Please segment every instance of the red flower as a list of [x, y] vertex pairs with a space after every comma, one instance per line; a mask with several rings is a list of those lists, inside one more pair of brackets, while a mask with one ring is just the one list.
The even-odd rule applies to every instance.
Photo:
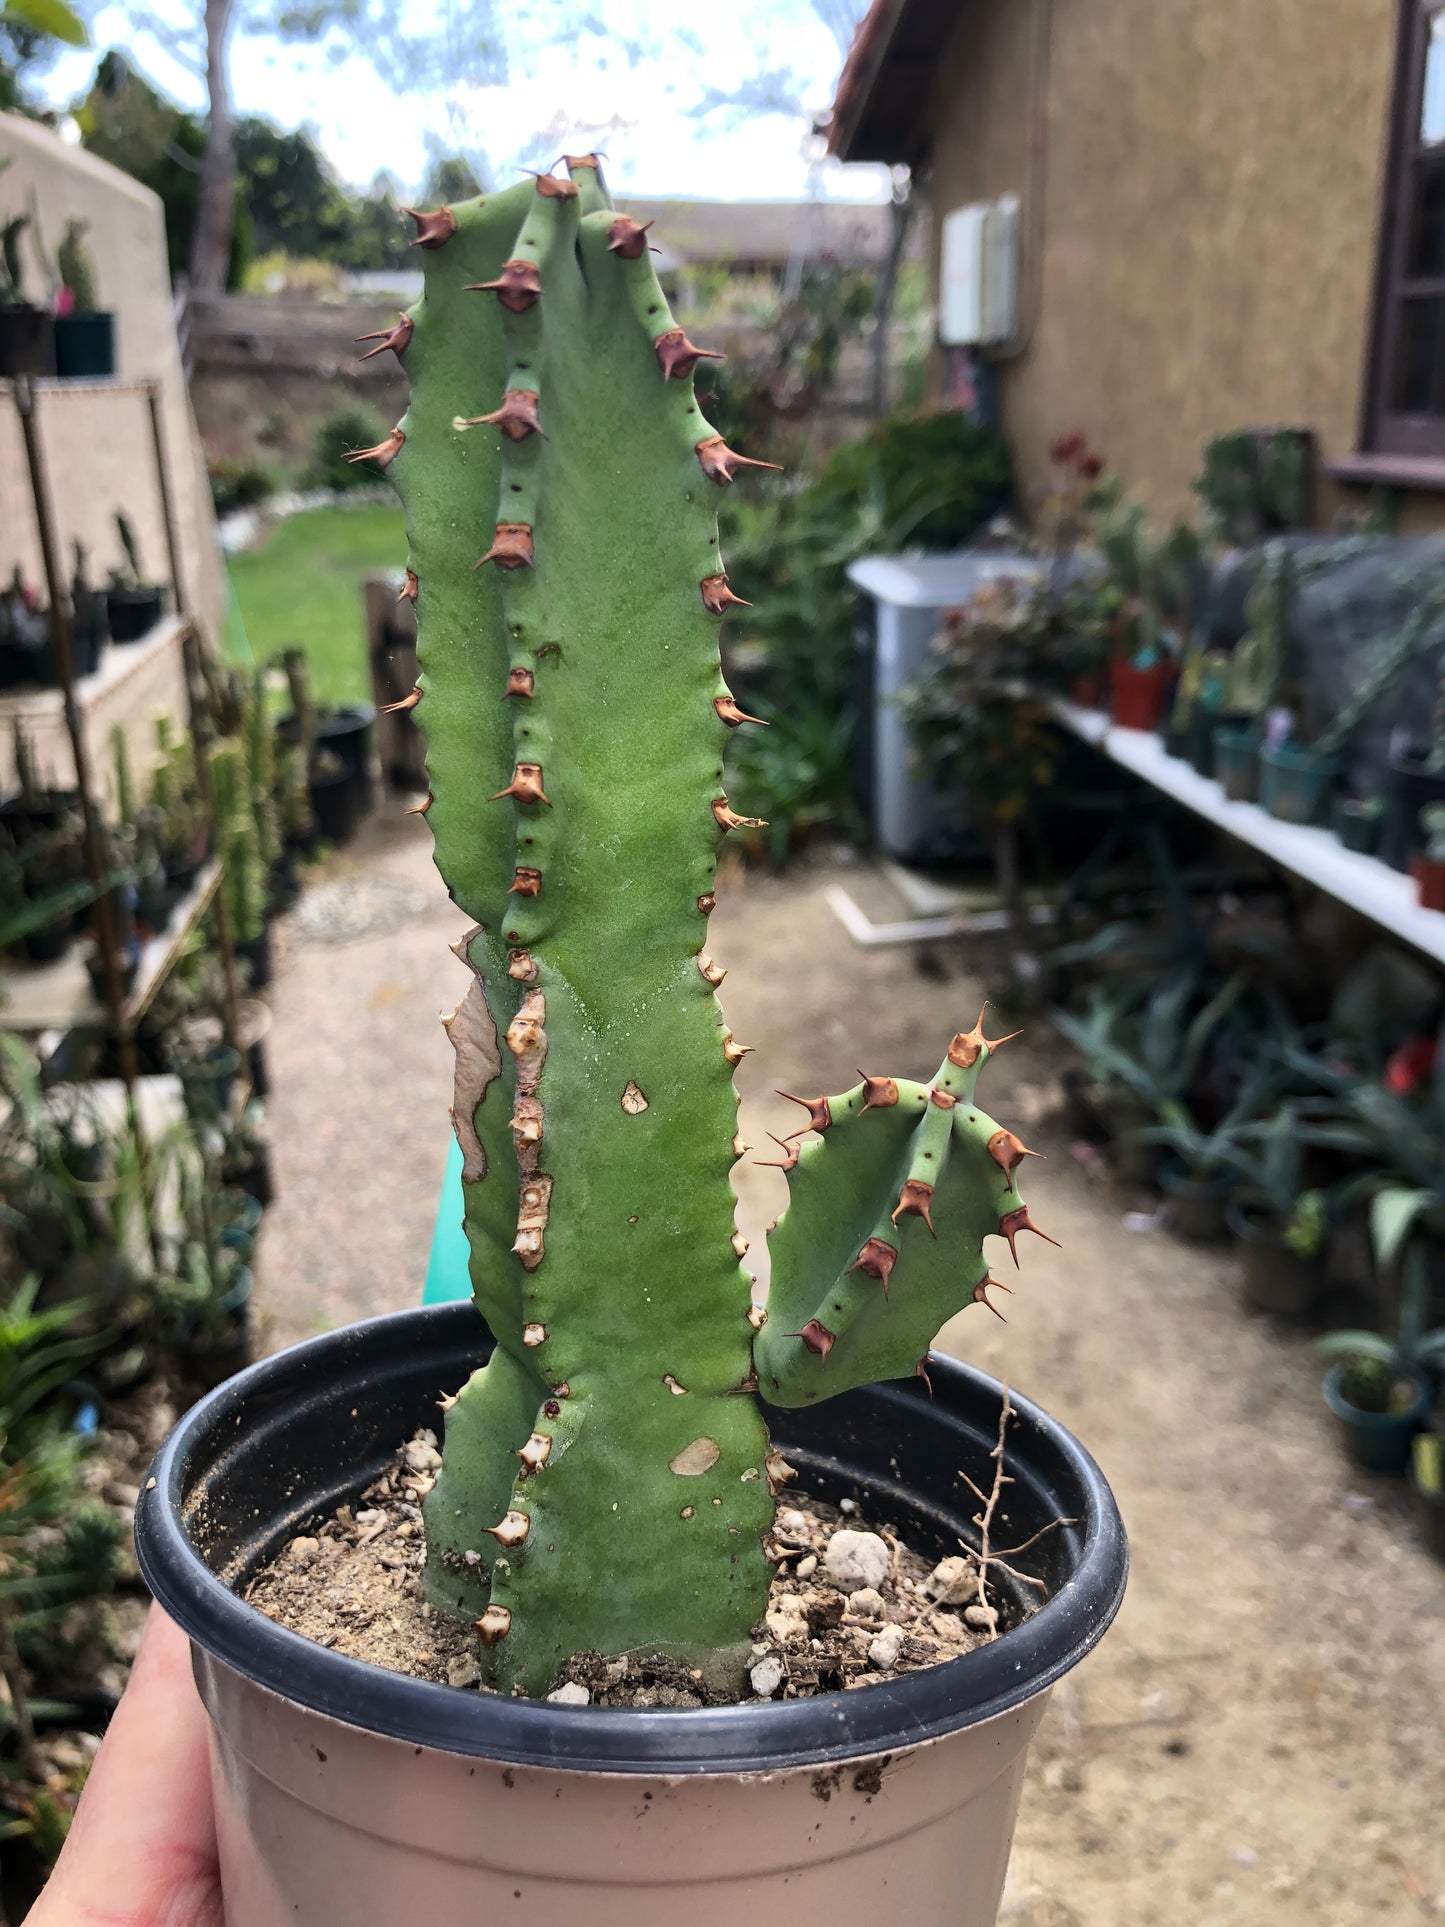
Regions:
[[1386, 1089], [1395, 1096], [1409, 1097], [1433, 1074], [1436, 1055], [1436, 1041], [1433, 1037], [1423, 1036], [1408, 1041], [1391, 1056], [1386, 1064], [1383, 1081]]
[[1086, 438], [1082, 431], [1075, 430], [1057, 439], [1050, 448], [1051, 459], [1057, 464], [1066, 465], [1076, 462], [1085, 454], [1087, 447]]
[[1097, 482], [1104, 472], [1105, 464], [1102, 458], [1096, 455], [1091, 454], [1083, 457], [1079, 464], [1079, 473], [1082, 479], [1089, 483]]

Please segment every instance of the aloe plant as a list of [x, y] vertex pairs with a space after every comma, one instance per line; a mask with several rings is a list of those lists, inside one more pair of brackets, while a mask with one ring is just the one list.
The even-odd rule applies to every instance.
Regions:
[[728, 1175], [742, 1153], [731, 1074], [742, 1055], [713, 994], [724, 973], [705, 953], [720, 836], [747, 823], [722, 790], [723, 743], [745, 718], [721, 677], [717, 636], [735, 596], [718, 549], [716, 501], [749, 461], [728, 448], [699, 411], [692, 371], [705, 357], [668, 313], [642, 226], [613, 211], [594, 156], [505, 192], [416, 215], [424, 297], [381, 342], [403, 359], [412, 385], [407, 415], [372, 451], [406, 502], [410, 555], [403, 593], [417, 605], [421, 678], [412, 698], [426, 736], [435, 861], [473, 928], [457, 947], [472, 977], [448, 1028], [456, 1053], [454, 1104], [475, 1297], [497, 1340], [491, 1360], [448, 1402], [443, 1466], [427, 1502], [428, 1592], [435, 1605], [476, 1618], [497, 1686], [539, 1692], [577, 1650], [667, 1652], [737, 1688], [769, 1586], [761, 1539], [772, 1518], [766, 1426], [752, 1394], [795, 1405], [918, 1368], [944, 1320], [991, 1288], [983, 1240], [1034, 1230], [1016, 1184], [1026, 1147], [974, 1105], [974, 1084], [995, 1048], [978, 1025], [956, 1037], [931, 1084], [870, 1075], [844, 1094], [807, 1099], [782, 1156], [794, 1197], [773, 1238], [770, 1309], [754, 1308]]

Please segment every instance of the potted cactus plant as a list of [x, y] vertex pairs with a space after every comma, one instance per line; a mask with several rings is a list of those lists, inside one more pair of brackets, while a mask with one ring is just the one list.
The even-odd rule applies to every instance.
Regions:
[[[781, 1155], [793, 1199], [772, 1237], [770, 1302], [756, 1306], [728, 1179], [741, 1145], [731, 1075], [744, 1050], [723, 1024], [706, 940], [720, 836], [744, 820], [719, 785], [727, 730], [745, 722], [719, 674], [719, 623], [735, 600], [717, 546], [717, 495], [745, 465], [701, 417], [691, 376], [702, 353], [671, 320], [640, 225], [613, 211], [592, 156], [521, 187], [416, 216], [426, 292], [391, 338], [412, 382], [408, 414], [374, 453], [406, 499], [436, 862], [473, 928], [457, 945], [468, 987], [449, 1023], [474, 1300], [375, 1319], [254, 1366], [193, 1410], [158, 1457], [137, 1514], [138, 1550], [153, 1591], [188, 1631], [215, 1731], [222, 1879], [230, 1927], [306, 1919], [401, 1923], [422, 1909], [717, 1926], [745, 1907], [807, 1919], [870, 1919], [885, 1901], [918, 1920], [987, 1924], [998, 1906], [1025, 1748], [1048, 1686], [1101, 1635], [1123, 1592], [1125, 1544], [1108, 1488], [1080, 1446], [1034, 1406], [1008, 1435], [997, 1384], [928, 1350], [942, 1322], [993, 1289], [983, 1242], [1035, 1230], [1017, 1186], [1026, 1147], [977, 1107], [974, 1087], [998, 1048], [979, 1024], [957, 1035], [928, 1083], [871, 1074], [843, 1094], [808, 1098]], [[981, 1546], [999, 1473], [1031, 1603], [1005, 1608], [1012, 1629], [921, 1675], [883, 1665], [854, 1691], [791, 1692], [766, 1619], [777, 1557], [772, 1486], [793, 1471], [810, 1493], [917, 1534], [933, 1556]], [[391, 1670], [304, 1637], [239, 1596], [277, 1552], [304, 1559], [339, 1502], [353, 1506], [408, 1442], [408, 1488], [424, 1497], [425, 1566], [403, 1554], [423, 1631]], [[666, 1681], [629, 1708], [595, 1704], [565, 1669], [644, 1655]], [[447, 1627], [467, 1632], [459, 1674], [434, 1649]]]
[[115, 373], [114, 313], [101, 309], [93, 258], [85, 239], [89, 222], [73, 218], [68, 221], [57, 252], [62, 295], [55, 321], [56, 370], [61, 377], [107, 377]]
[[117, 511], [113, 519], [124, 560], [111, 569], [106, 601], [110, 636], [117, 644], [143, 640], [161, 619], [164, 605], [163, 589], [149, 580], [144, 571], [134, 530], [128, 516], [122, 511]]
[[0, 220], [0, 377], [54, 375], [56, 366], [53, 319], [46, 309], [28, 298], [22, 239], [31, 222], [30, 214], [19, 214]]

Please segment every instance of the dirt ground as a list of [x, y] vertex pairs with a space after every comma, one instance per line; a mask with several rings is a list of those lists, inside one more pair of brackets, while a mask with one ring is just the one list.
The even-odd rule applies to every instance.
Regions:
[[[1445, 1918], [1445, 1572], [1416, 1544], [1401, 1487], [1347, 1469], [1328, 1430], [1310, 1341], [1242, 1311], [1233, 1260], [1123, 1225], [1134, 1200], [1074, 1158], [1053, 1117], [1049, 1032], [1039, 1021], [989, 1073], [987, 1108], [1050, 1156], [1028, 1186], [1035, 1216], [1064, 1249], [1030, 1240], [1006, 1327], [976, 1307], [949, 1326], [941, 1342], [1050, 1407], [1089, 1446], [1113, 1484], [1132, 1539], [1130, 1592], [1114, 1629], [1080, 1671], [1056, 1690], [1033, 1753], [1002, 1918], [1011, 1927], [1336, 1927]], [[287, 920], [274, 999], [272, 1124], [279, 1196], [263, 1230], [257, 1293], [268, 1344], [280, 1344], [345, 1320], [418, 1300], [446, 1150], [451, 1051], [433, 1014], [452, 1008], [466, 981], [446, 946], [463, 925], [435, 878], [420, 822], [379, 818]], [[951, 1032], [977, 1016], [987, 962], [960, 949], [922, 969], [911, 952], [855, 949], [825, 903], [826, 886], [842, 880], [876, 916], [903, 914], [882, 880], [861, 867], [819, 865], [786, 879], [734, 876], [713, 919], [708, 949], [731, 972], [722, 993], [734, 1034], [757, 1050], [739, 1068], [745, 1139], [797, 1122], [771, 1089], [841, 1089], [868, 1072], [929, 1076]], [[756, 1234], [784, 1198], [782, 1174], [762, 1171], [744, 1180], [743, 1230]]]

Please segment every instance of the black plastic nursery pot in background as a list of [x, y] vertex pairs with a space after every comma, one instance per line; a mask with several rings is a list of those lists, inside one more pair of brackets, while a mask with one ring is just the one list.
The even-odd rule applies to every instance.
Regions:
[[164, 611], [165, 595], [160, 587], [112, 588], [106, 592], [107, 619], [111, 638], [117, 644], [133, 642], [146, 637], [160, 620]]
[[104, 378], [115, 374], [115, 322], [113, 313], [99, 312], [89, 314], [58, 317], [54, 323], [56, 371], [63, 378]]
[[1287, 1318], [1306, 1318], [1315, 1310], [1325, 1290], [1326, 1268], [1323, 1252], [1305, 1257], [1289, 1249], [1283, 1240], [1278, 1223], [1264, 1210], [1236, 1200], [1226, 1206], [1227, 1224], [1237, 1243], [1241, 1266], [1241, 1295], [1247, 1308]]
[[1179, 1160], [1170, 1160], [1159, 1172], [1159, 1186], [1168, 1202], [1170, 1227], [1181, 1237], [1191, 1242], [1207, 1243], [1220, 1241], [1226, 1234], [1226, 1210], [1233, 1181], [1222, 1177], [1201, 1177], [1191, 1174]]
[[[504, 1697], [390, 1673], [310, 1642], [259, 1614], [239, 1594], [283, 1544], [358, 1497], [418, 1426], [437, 1426], [439, 1390], [461, 1384], [491, 1347], [473, 1306], [463, 1302], [396, 1314], [317, 1338], [250, 1368], [197, 1405], [158, 1454], [136, 1515], [137, 1552], [151, 1590], [191, 1638], [198, 1682], [214, 1729], [213, 1774], [228, 1927], [399, 1926], [424, 1918], [586, 1919], [594, 1927], [733, 1927], [739, 1918], [876, 1924], [881, 1911], [914, 1927], [989, 1927], [997, 1915], [1027, 1750], [1051, 1688], [1102, 1636], [1123, 1597], [1128, 1551], [1117, 1508], [1097, 1465], [1061, 1426], [1023, 1399], [1007, 1443], [1009, 1533], [1016, 1544], [1060, 1519], [1016, 1562], [1047, 1584], [1047, 1603], [996, 1640], [932, 1669], [833, 1695], [690, 1710], [624, 1710]], [[808, 1410], [769, 1413], [776, 1441], [809, 1493], [897, 1526], [919, 1551], [941, 1557], [975, 1541], [975, 1500], [956, 1469], [986, 1481], [999, 1423], [1001, 1387], [951, 1359], [931, 1358], [932, 1398], [920, 1379], [873, 1386]]]
[[56, 374], [56, 350], [53, 318], [47, 311], [29, 306], [0, 307], [0, 377], [28, 376], [45, 378]]

